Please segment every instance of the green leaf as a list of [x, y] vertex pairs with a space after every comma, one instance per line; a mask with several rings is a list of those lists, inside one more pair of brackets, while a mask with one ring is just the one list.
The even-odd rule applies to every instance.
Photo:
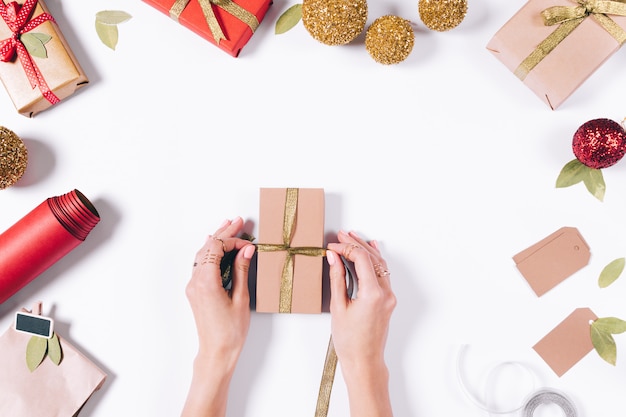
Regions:
[[52, 36], [42, 33], [35, 33], [29, 32], [21, 35], [20, 39], [26, 48], [30, 55], [35, 57], [42, 58], [47, 58], [47, 51], [45, 47], [46, 43], [51, 40]]
[[26, 360], [28, 368], [32, 373], [41, 363], [46, 355], [48, 343], [46, 338], [41, 337], [37, 336], [32, 336], [27, 345], [26, 354]]
[[103, 24], [110, 25], [116, 25], [128, 21], [132, 16], [124, 11], [116, 10], [103, 10], [105, 11], [100, 11], [96, 13], [96, 22], [99, 22]]
[[96, 20], [95, 25], [97, 34], [102, 42], [111, 49], [114, 51], [118, 41], [118, 30], [117, 25], [106, 24]]
[[571, 186], [580, 182], [587, 176], [587, 172], [590, 168], [583, 164], [577, 159], [574, 159], [566, 164], [562, 169], [557, 179], [556, 184], [556, 188], [563, 188]]
[[54, 364], [59, 365], [62, 359], [62, 351], [61, 347], [60, 342], [55, 332], [52, 337], [47, 340], [48, 356]]
[[603, 177], [602, 171], [600, 169], [596, 169], [588, 168], [588, 175], [583, 178], [583, 181], [588, 191], [594, 196], [602, 202], [605, 192], [606, 186]]
[[596, 329], [602, 332], [613, 334], [618, 334], [622, 333], [626, 331], [626, 321], [620, 319], [615, 317], [597, 318], [592, 324]]
[[626, 258], [619, 258], [612, 261], [612, 262], [605, 266], [600, 275], [598, 280], [598, 284], [600, 288], [604, 288], [608, 286], [614, 282], [620, 276], [624, 269]]
[[302, 4], [295, 4], [286, 10], [278, 19], [275, 26], [275, 34], [281, 34], [286, 32], [293, 28], [301, 19], [302, 15]]
[[600, 330], [595, 324], [597, 320], [590, 326], [591, 337], [592, 343], [595, 349], [601, 358], [610, 364], [615, 366], [616, 362], [616, 358], [617, 352], [616, 345], [614, 339], [610, 333]]

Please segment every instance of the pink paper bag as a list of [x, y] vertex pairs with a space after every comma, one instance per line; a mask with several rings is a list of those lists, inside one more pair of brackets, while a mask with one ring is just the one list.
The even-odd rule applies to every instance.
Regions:
[[46, 357], [40, 365], [31, 373], [26, 362], [26, 349], [31, 335], [16, 331], [12, 326], [0, 337], [0, 416], [13, 417], [68, 417], [77, 416], [80, 410], [93, 393], [101, 387], [106, 378], [106, 374], [67, 341], [59, 336], [62, 352], [62, 360], [58, 366]]

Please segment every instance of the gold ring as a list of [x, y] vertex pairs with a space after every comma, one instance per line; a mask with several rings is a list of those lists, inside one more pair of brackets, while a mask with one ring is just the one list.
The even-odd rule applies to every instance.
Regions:
[[199, 264], [204, 265], [208, 263], [212, 263], [218, 265], [220, 264], [221, 260], [221, 256], [215, 253], [211, 253], [210, 251], [207, 251]]
[[217, 241], [221, 242], [223, 251], [226, 253], [225, 243], [224, 242], [222, 239], [212, 236], [211, 237], [212, 239]]
[[359, 248], [359, 246], [354, 244], [350, 244], [344, 251], [344, 256], [345, 258], [349, 258], [352, 252], [355, 248]]
[[376, 276], [380, 278], [390, 276], [390, 272], [386, 269], [385, 269], [381, 263], [376, 263], [378, 264], [374, 264], [373, 266]]

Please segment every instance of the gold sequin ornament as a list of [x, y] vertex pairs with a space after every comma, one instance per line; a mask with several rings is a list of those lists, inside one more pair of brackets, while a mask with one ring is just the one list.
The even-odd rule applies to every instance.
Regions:
[[28, 156], [26, 147], [21, 139], [12, 131], [4, 127], [0, 126], [0, 190], [9, 187], [17, 182], [22, 176], [26, 169]]
[[400, 17], [392, 15], [387, 15], [378, 18], [371, 24], [366, 33], [365, 45], [368, 52], [374, 60], [385, 65], [396, 64], [406, 59], [412, 51], [415, 35], [412, 27], [409, 21]]
[[367, 19], [368, 8], [366, 0], [304, 0], [302, 4], [302, 21], [304, 26], [313, 38], [327, 45], [340, 45], [349, 43], [357, 37], [364, 29]]
[[429, 29], [442, 32], [452, 29], [459, 25], [464, 19], [467, 12], [467, 0], [419, 0], [418, 5], [418, 9], [421, 20]]

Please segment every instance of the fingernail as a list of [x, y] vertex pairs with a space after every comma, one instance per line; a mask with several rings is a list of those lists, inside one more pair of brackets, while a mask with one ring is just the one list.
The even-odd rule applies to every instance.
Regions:
[[243, 257], [248, 260], [250, 260], [254, 254], [255, 250], [255, 246], [253, 245], [249, 245], [244, 248]]
[[333, 251], [327, 250], [326, 252], [327, 260], [329, 264], [331, 266], [335, 264], [337, 260], [336, 257], [336, 256]]
[[352, 231], [351, 232], [350, 230], [349, 235], [355, 238], [360, 238], [358, 234], [356, 232]]
[[226, 219], [226, 221], [225, 219], [219, 227], [220, 228], [226, 226], [228, 223], [229, 225], [230, 220], [228, 219]]
[[232, 220], [232, 224], [233, 223], [239, 222], [244, 220], [239, 216], [238, 216], [236, 217]]
[[377, 241], [375, 240], [371, 240], [373, 241], [370, 241], [371, 247], [372, 245], [375, 249], [379, 249], [379, 246]]

